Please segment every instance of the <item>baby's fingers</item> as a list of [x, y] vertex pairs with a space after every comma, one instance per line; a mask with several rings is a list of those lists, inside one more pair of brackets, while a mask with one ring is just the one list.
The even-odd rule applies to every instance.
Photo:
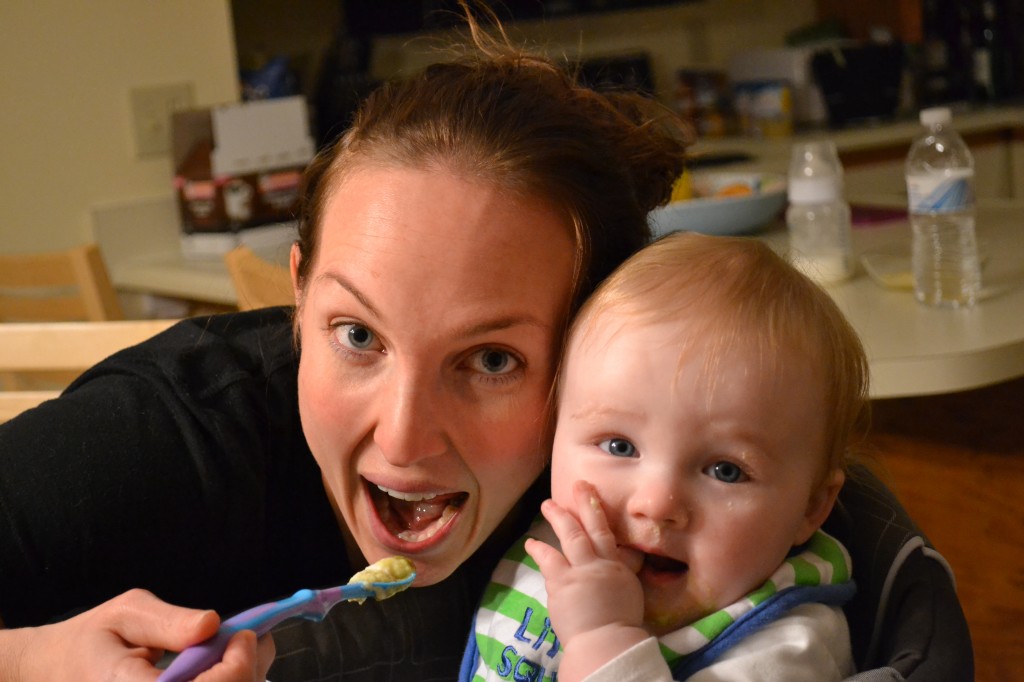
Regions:
[[580, 480], [575, 483], [573, 489], [573, 494], [580, 520], [585, 531], [597, 556], [602, 558], [615, 560], [620, 559], [616, 539], [610, 528], [596, 489], [588, 482]]
[[529, 537], [525, 543], [524, 547], [527, 553], [537, 565], [541, 573], [547, 581], [556, 581], [561, 574], [569, 568], [569, 564], [560, 552], [546, 543]]
[[552, 500], [547, 500], [542, 503], [541, 509], [542, 513], [553, 529], [560, 543], [562, 553], [568, 564], [573, 566], [592, 561], [597, 558], [590, 538], [586, 531], [574, 517]]

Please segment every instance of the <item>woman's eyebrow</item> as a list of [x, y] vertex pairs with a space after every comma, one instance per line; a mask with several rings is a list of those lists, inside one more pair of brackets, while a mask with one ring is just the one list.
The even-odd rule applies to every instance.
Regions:
[[[533, 315], [522, 313], [509, 315], [464, 326], [455, 330], [456, 335], [460, 337], [471, 337], [520, 326], [529, 326], [545, 331], [549, 329], [551, 325], [546, 324]], [[339, 273], [329, 271], [320, 275], [316, 281], [329, 281], [335, 283], [349, 293], [375, 317], [380, 318], [382, 314], [359, 289], [345, 277]]]
[[326, 280], [333, 282], [341, 287], [358, 300], [360, 304], [376, 317], [380, 317], [380, 312], [360, 290], [343, 276], [338, 273], [328, 271], [322, 274], [317, 278], [317, 282]]
[[522, 326], [529, 326], [544, 330], [549, 329], [550, 325], [545, 324], [533, 316], [524, 314], [522, 315], [511, 315], [457, 328], [456, 332], [458, 336], [465, 337], [479, 336], [491, 332]]

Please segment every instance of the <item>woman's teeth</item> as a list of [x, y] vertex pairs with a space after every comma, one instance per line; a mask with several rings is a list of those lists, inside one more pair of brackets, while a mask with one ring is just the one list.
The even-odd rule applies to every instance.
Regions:
[[378, 484], [377, 488], [392, 497], [407, 501], [412, 501], [412, 502], [432, 499], [437, 496], [437, 493], [407, 493], [390, 489]]

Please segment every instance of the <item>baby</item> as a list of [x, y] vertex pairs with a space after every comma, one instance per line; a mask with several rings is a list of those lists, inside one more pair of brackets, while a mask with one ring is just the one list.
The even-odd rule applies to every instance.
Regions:
[[844, 481], [849, 445], [867, 421], [867, 360], [857, 336], [828, 295], [757, 240], [676, 233], [648, 247], [626, 262], [586, 303], [571, 330], [558, 390], [558, 416], [551, 469], [552, 499], [542, 505], [543, 519], [499, 562], [478, 612], [462, 670], [464, 680], [602, 680], [841, 679], [854, 673], [847, 625], [840, 606], [854, 593], [849, 556], [840, 543], [820, 530]]

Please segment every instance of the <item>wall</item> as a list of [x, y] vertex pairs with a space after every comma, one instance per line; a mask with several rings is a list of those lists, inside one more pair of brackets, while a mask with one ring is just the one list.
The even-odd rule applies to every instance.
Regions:
[[[85, 4], [63, 0], [4, 0], [0, 4], [0, 90], [7, 105], [0, 110], [0, 210], [0, 251], [10, 252], [60, 248], [92, 239], [91, 207], [170, 194], [171, 167], [168, 156], [136, 158], [132, 134], [129, 89], [191, 80], [197, 106], [238, 100], [235, 43], [229, 0], [175, 0], [168, 2], [129, 0], [91, 0]], [[781, 45], [785, 32], [814, 20], [814, 0], [706, 0], [689, 4], [552, 21], [548, 23], [526, 22], [513, 26], [513, 36], [572, 57], [617, 54], [641, 48], [650, 51], [658, 87], [663, 97], [671, 88], [673, 71], [682, 66], [724, 67], [733, 51], [749, 47]], [[380, 40], [373, 69], [379, 76], [401, 73], [438, 59], [435, 41], [399, 36]], [[313, 5], [323, 11], [323, 1]]]
[[65, 247], [92, 239], [89, 209], [95, 205], [170, 194], [171, 170], [169, 156], [136, 158], [131, 125], [130, 88], [192, 81], [195, 101], [200, 105], [237, 100], [237, 80], [229, 0], [174, 0], [170, 2], [129, 0], [91, 0], [82, 3], [63, 0], [3, 0], [0, 4], [0, 84], [4, 105], [0, 110], [0, 253]]
[[[577, 58], [622, 54], [643, 50], [650, 53], [656, 88], [660, 98], [667, 100], [673, 87], [675, 71], [682, 67], [707, 67], [724, 69], [735, 51], [763, 47], [781, 47], [786, 33], [815, 21], [815, 0], [704, 0], [699, 2], [627, 11], [589, 15], [538, 22], [519, 22], [510, 27], [510, 35], [515, 40], [541, 46], [550, 54]], [[424, 37], [396, 36], [379, 39], [376, 44], [372, 69], [377, 76], [408, 72], [438, 59], [438, 49], [449, 34], [437, 34]]]

